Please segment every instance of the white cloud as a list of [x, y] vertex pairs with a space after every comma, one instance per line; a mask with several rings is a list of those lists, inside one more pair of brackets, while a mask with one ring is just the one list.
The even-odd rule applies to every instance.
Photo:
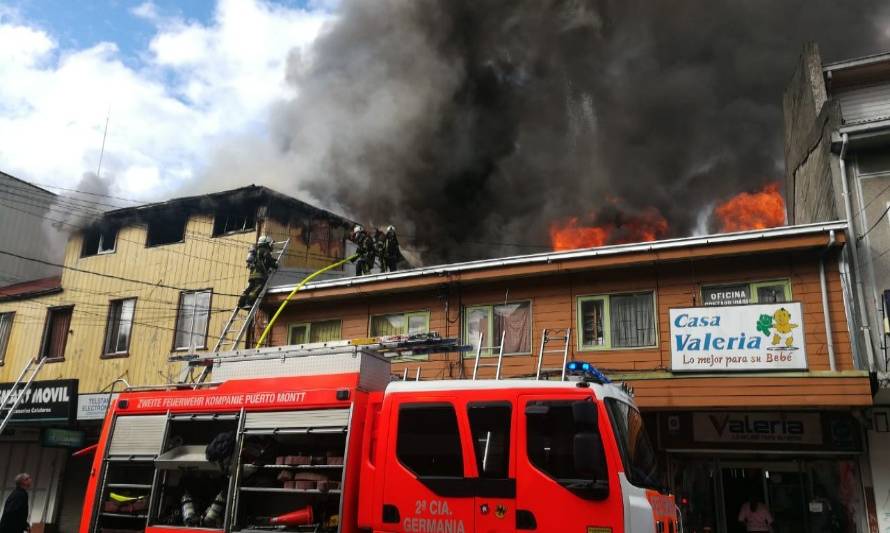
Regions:
[[106, 42], [84, 49], [62, 49], [52, 34], [0, 10], [0, 149], [0, 169], [26, 179], [68, 186], [75, 184], [84, 172], [96, 170], [106, 116], [111, 111], [102, 175], [113, 177], [115, 192], [141, 197], [163, 196], [199, 172], [224, 141], [266, 125], [270, 105], [292, 92], [285, 80], [286, 60], [293, 48], [306, 49], [333, 14], [322, 10], [287, 9], [258, 0], [219, 0], [212, 20], [201, 24], [163, 15], [153, 3], [146, 2], [133, 9], [132, 14], [153, 24], [157, 30], [147, 49], [140, 52], [141, 64], [135, 67], [124, 61], [116, 44]]

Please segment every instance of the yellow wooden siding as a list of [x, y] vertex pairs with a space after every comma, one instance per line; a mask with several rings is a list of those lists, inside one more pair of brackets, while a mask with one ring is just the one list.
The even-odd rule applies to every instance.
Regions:
[[[16, 311], [4, 365], [0, 370], [0, 381], [14, 381], [27, 359], [38, 354], [48, 306], [75, 305], [63, 363], [46, 363], [39, 379], [78, 378], [81, 392], [99, 391], [121, 376], [133, 384], [158, 384], [175, 375], [175, 370], [166, 361], [171, 350], [180, 291], [175, 288], [162, 287], [157, 284], [188, 289], [213, 289], [208, 341], [211, 347], [246, 283], [248, 272], [244, 261], [248, 247], [257, 237], [253, 231], [211, 238], [213, 216], [191, 216], [188, 223], [184, 242], [149, 248], [145, 247], [146, 226], [128, 226], [119, 231], [115, 253], [81, 258], [81, 236], [72, 236], [66, 248], [65, 265], [110, 276], [141, 280], [144, 284], [65, 269], [62, 275], [63, 293], [21, 301], [0, 302], [0, 312]], [[128, 358], [101, 359], [110, 299], [137, 298]]]

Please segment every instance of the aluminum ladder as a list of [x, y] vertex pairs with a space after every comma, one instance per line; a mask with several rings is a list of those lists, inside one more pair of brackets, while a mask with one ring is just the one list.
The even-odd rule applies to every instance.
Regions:
[[[24, 398], [27, 392], [46, 361], [45, 356], [38, 359], [30, 359], [22, 370], [16, 381], [6, 394], [0, 400], [0, 412], [7, 410], [0, 425], [0, 435], [4, 430], [11, 419], [16, 409]], [[25, 377], [30, 371], [30, 374], [25, 382]]]
[[[475, 357], [472, 379], [476, 381], [479, 368], [488, 367], [496, 367], [495, 380], [499, 380], [501, 375], [504, 352], [506, 330], [501, 334], [501, 341], [499, 346], [495, 346], [483, 347], [483, 334], [480, 332]], [[497, 361], [494, 363], [480, 363], [483, 349], [493, 349], [498, 347], [498, 352]]]
[[[536, 368], [536, 380], [540, 380], [542, 375], [553, 372], [560, 371], [561, 375], [561, 381], [565, 381], [566, 375], [566, 367], [568, 362], [571, 333], [571, 328], [545, 328], [542, 332], [541, 340]], [[543, 368], [544, 358], [546, 353], [562, 353], [563, 357], [563, 363], [561, 369], [553, 368]], [[562, 349], [548, 349], [548, 345], [550, 345], [554, 342], [562, 342]]]
[[[251, 308], [247, 312], [245, 316], [242, 312], [244, 310], [236, 305], [232, 313], [224, 326], [215, 346], [212, 351], [215, 353], [222, 351], [234, 350], [238, 349], [238, 345], [244, 337], [263, 300], [275, 271], [273, 271], [266, 280]], [[286, 252], [290, 239], [272, 243], [273, 253], [275, 250], [276, 245], [280, 245], [276, 258], [276, 263], [280, 265], [280, 261]], [[236, 336], [232, 339], [228, 339], [227, 336], [236, 323], [240, 323], [240, 327]], [[243, 316], [243, 322], [238, 318]]]

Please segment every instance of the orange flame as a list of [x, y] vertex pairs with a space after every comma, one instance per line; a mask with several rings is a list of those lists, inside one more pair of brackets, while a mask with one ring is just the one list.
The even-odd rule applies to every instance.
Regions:
[[754, 193], [742, 192], [716, 207], [714, 212], [720, 224], [720, 231], [728, 232], [770, 228], [785, 225], [785, 203], [776, 183], [766, 184], [762, 190]]
[[[606, 244], [617, 244], [650, 241], [664, 237], [668, 233], [669, 225], [665, 218], [654, 208], [649, 208], [641, 213], [630, 215], [622, 214], [618, 220], [594, 226], [585, 226], [580, 223], [578, 217], [572, 217], [562, 222], [553, 222], [550, 227], [550, 237], [552, 248], [557, 251], [602, 246]], [[595, 214], [591, 218], [596, 218]]]

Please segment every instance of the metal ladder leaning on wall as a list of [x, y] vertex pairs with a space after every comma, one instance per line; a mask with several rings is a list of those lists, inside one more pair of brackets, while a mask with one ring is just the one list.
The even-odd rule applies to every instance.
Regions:
[[[30, 388], [34, 380], [46, 361], [44, 357], [30, 359], [28, 361], [10, 390], [5, 393], [0, 401], [0, 413], [4, 413], [2, 421], [0, 424], [0, 435], [4, 431], [14, 412]], [[30, 372], [31, 373], [25, 382], [25, 376]]]
[[[571, 328], [554, 328], [548, 329], [544, 328], [542, 334], [536, 369], [535, 379], [540, 380], [543, 374], [561, 371], [561, 381], [565, 381], [569, 352], [569, 345], [571, 337]], [[547, 353], [562, 353], [563, 357], [563, 362], [561, 368], [543, 368], [544, 356]], [[562, 349], [547, 349], [549, 345], [555, 342], [562, 342]]]
[[[478, 374], [478, 369], [485, 367], [496, 367], [495, 380], [499, 380], [501, 375], [503, 361], [505, 340], [506, 331], [503, 331], [501, 337], [501, 341], [499, 346], [493, 346], [483, 347], [483, 334], [480, 332], [475, 357], [472, 379], [476, 381]], [[482, 356], [482, 351], [485, 349], [494, 349], [498, 348], [498, 355], [496, 363], [480, 363]]]
[[[268, 289], [270, 282], [275, 272], [274, 270], [268, 277], [265, 282], [253, 304], [246, 314], [242, 314], [243, 309], [237, 306], [237, 304], [225, 325], [212, 352], [217, 353], [221, 351], [238, 350], [238, 345], [244, 337]], [[280, 265], [280, 261], [286, 252], [290, 239], [272, 243], [272, 249], [274, 254], [276, 246], [280, 245], [276, 258], [276, 263]], [[237, 335], [232, 339], [227, 339], [227, 335], [236, 324], [240, 324]], [[243, 317], [243, 321], [239, 320], [239, 317]]]

